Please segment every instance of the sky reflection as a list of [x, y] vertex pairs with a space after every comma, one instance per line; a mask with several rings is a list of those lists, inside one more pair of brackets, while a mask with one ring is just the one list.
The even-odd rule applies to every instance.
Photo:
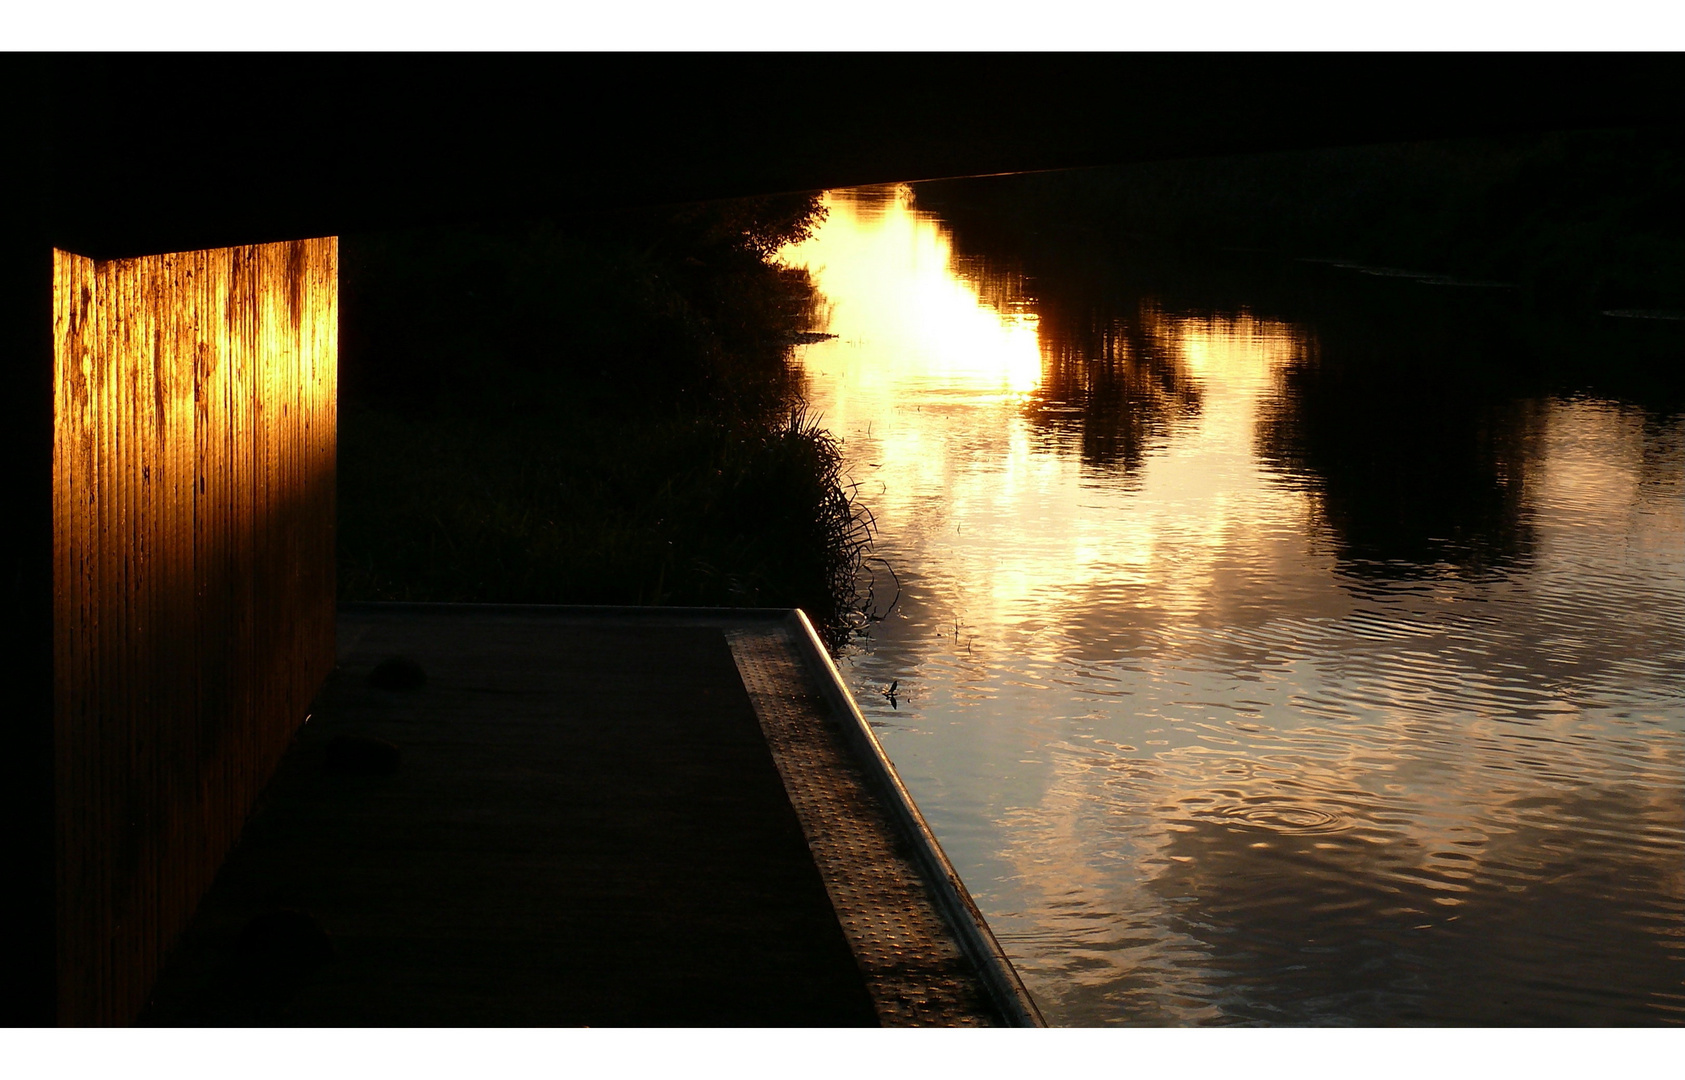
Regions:
[[[895, 609], [840, 664], [910, 788], [1049, 1017], [1057, 1023], [1679, 1022], [1685, 1009], [1685, 526], [1680, 517], [1685, 425], [1612, 402], [1475, 399], [1430, 384], [1400, 392], [1383, 344], [1321, 339], [1310, 327], [1234, 311], [1181, 312], [1163, 298], [1118, 295], [1108, 309], [1075, 314], [973, 258], [954, 261], [951, 235], [902, 188], [830, 195], [831, 219], [787, 259], [816, 273], [838, 339], [803, 347], [809, 399], [838, 437], [902, 589]], [[894, 704], [876, 691], [898, 680]]]

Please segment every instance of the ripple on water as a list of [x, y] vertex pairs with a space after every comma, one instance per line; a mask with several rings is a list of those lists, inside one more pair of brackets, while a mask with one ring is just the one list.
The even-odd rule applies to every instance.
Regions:
[[[1685, 581], [1679, 492], [1685, 489], [1685, 423], [1589, 400], [1519, 402], [1528, 422], [1498, 460], [1520, 553], [1496, 566], [1360, 561], [1343, 556], [1331, 479], [1307, 472], [1297, 487], [1259, 473], [1260, 408], [1307, 409], [1276, 354], [1211, 320], [1183, 320], [1155, 308], [1142, 333], [1169, 350], [1198, 347], [1200, 408], [1151, 440], [1139, 463], [1124, 472], [1073, 459], [1088, 448], [1071, 439], [1038, 439], [1025, 417], [986, 403], [1001, 381], [951, 386], [906, 343], [839, 323], [829, 362], [809, 368], [811, 391], [859, 474], [873, 476], [878, 555], [896, 567], [900, 606], [842, 666], [913, 793], [1053, 1023], [1647, 1023], [1685, 1020]], [[1284, 340], [1309, 341], [1311, 329], [1247, 322]], [[1074, 426], [1092, 418], [1085, 405], [1047, 401]], [[840, 202], [826, 228], [846, 226], [852, 212]], [[979, 375], [969, 352], [951, 370]], [[842, 248], [812, 264], [842, 266]], [[898, 704], [878, 692], [899, 679]]]
[[1350, 819], [1343, 815], [1312, 806], [1255, 801], [1246, 804], [1217, 806], [1203, 812], [1198, 816], [1217, 822], [1230, 821], [1247, 826], [1283, 833], [1306, 834], [1339, 832], [1350, 827]]

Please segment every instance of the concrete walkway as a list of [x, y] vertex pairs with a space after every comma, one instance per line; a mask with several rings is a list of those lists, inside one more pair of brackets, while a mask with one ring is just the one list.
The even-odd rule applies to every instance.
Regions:
[[[988, 1024], [1034, 1022], [1033, 1009], [929, 838], [864, 756], [791, 615], [783, 614], [372, 604], [340, 612], [340, 665], [158, 982], [142, 1023], [177, 1025], [519, 1026]], [[412, 660], [426, 681], [404, 688], [406, 667], [391, 658]]]

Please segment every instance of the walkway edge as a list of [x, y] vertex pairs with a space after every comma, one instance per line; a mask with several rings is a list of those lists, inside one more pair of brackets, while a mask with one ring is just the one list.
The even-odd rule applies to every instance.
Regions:
[[784, 618], [796, 637], [807, 646], [801, 651], [824, 698], [838, 717], [846, 740], [894, 813], [912, 847], [943, 913], [967, 954], [982, 975], [996, 1006], [1013, 1027], [1046, 1027], [1045, 1020], [922, 815], [848, 689], [817, 632], [803, 611], [792, 608]]
[[961, 950], [974, 966], [991, 1001], [1009, 1026], [1045, 1028], [1046, 1022], [933, 833], [853, 697], [810, 620], [801, 609], [749, 608], [356, 601], [337, 605], [343, 613], [407, 612], [462, 615], [531, 615], [593, 616], [636, 624], [684, 617], [727, 625], [753, 623], [787, 629], [821, 699], [836, 718], [840, 734], [902, 833], [943, 920], [948, 924]]

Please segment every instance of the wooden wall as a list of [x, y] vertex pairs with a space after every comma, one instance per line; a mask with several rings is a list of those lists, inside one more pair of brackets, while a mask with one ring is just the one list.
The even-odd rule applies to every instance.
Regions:
[[62, 1024], [122, 1024], [136, 1018], [171, 942], [188, 921], [334, 661], [334, 550], [337, 329], [337, 240], [328, 238], [95, 262], [63, 251], [54, 253], [53, 640], [57, 1020]]

